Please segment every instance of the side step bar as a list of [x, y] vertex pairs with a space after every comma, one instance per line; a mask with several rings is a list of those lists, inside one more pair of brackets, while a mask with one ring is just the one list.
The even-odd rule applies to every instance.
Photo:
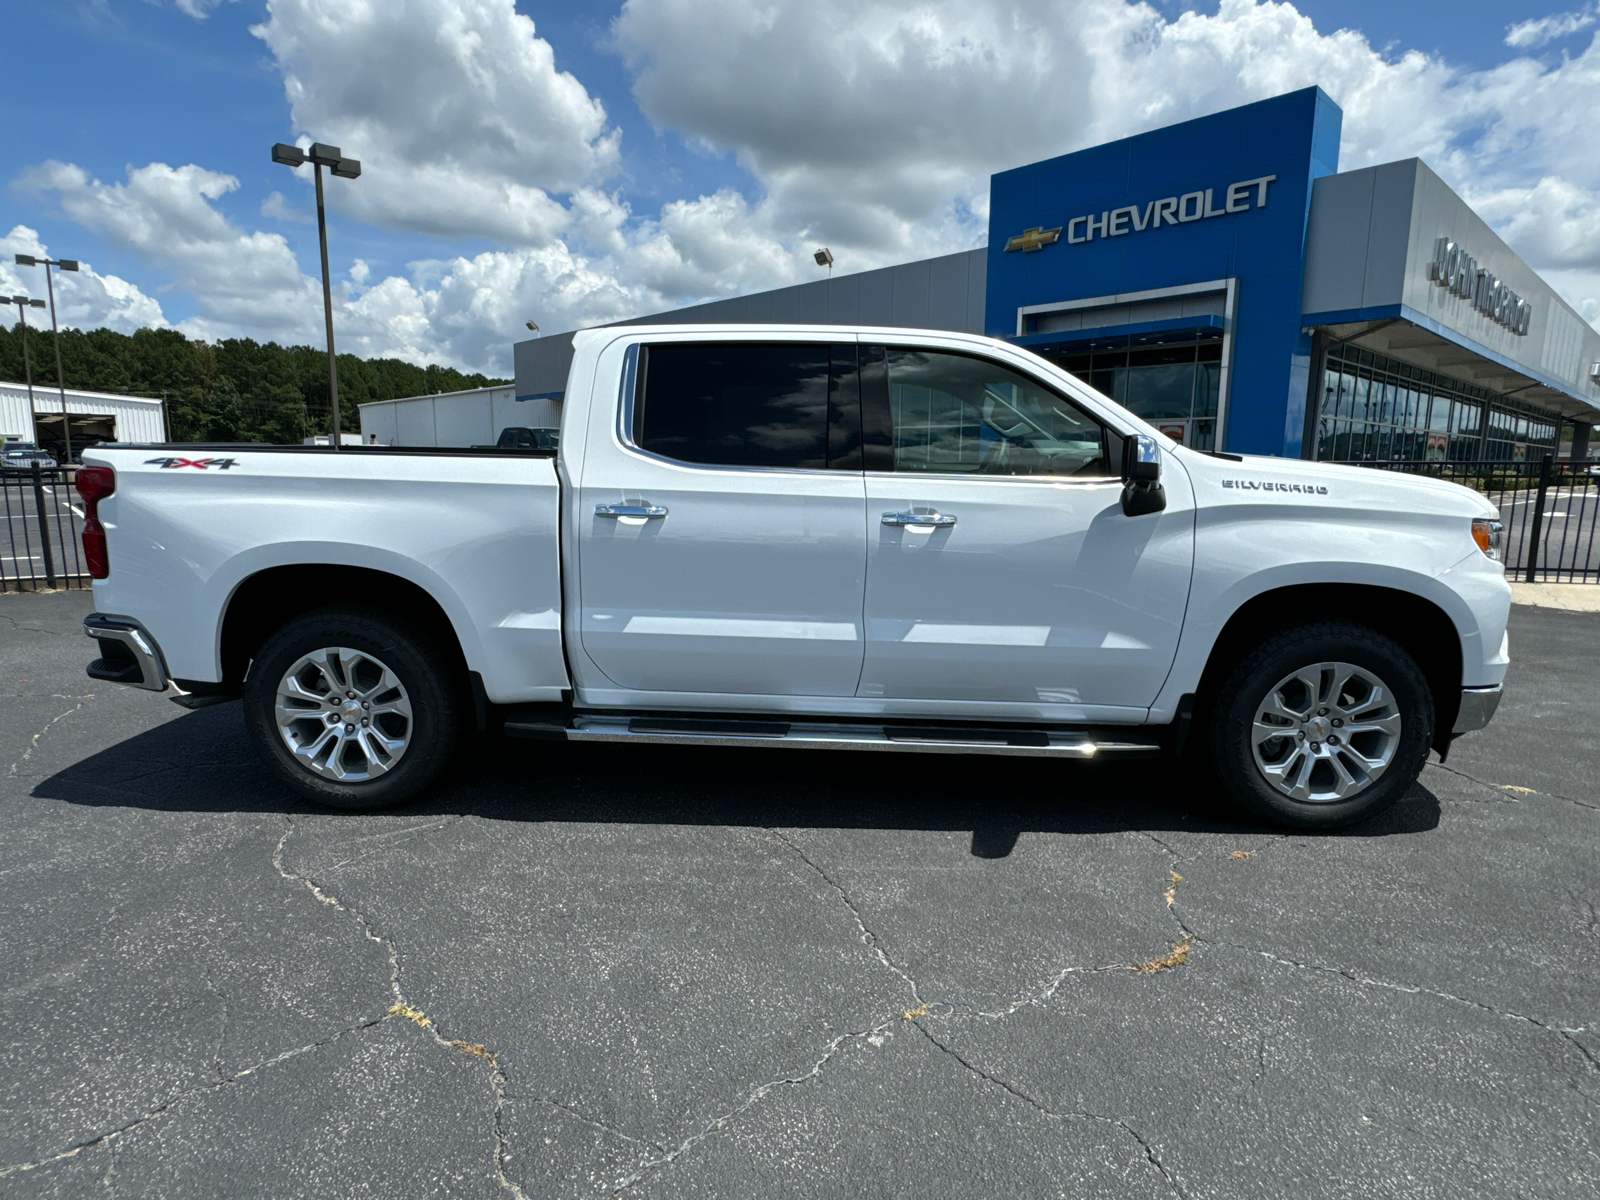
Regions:
[[505, 717], [504, 732], [512, 737], [590, 742], [891, 751], [1078, 758], [1155, 758], [1162, 752], [1155, 734], [1134, 730], [1071, 730], [1003, 729], [739, 719], [603, 716], [576, 716], [564, 722], [547, 714], [524, 717], [512, 712]]

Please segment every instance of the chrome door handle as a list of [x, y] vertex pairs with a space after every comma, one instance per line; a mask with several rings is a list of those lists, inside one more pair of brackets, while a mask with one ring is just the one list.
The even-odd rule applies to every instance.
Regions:
[[614, 517], [663, 518], [669, 514], [666, 507], [647, 504], [625, 504], [601, 504], [596, 506], [595, 512], [597, 516]]
[[922, 512], [911, 511], [905, 512], [887, 512], [882, 515], [882, 524], [888, 526], [912, 526], [953, 527], [958, 519], [953, 515], [944, 515], [932, 509]]

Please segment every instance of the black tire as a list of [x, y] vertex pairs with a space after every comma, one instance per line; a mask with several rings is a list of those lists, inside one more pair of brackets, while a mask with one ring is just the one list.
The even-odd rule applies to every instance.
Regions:
[[[341, 606], [321, 609], [290, 621], [268, 638], [251, 664], [244, 691], [245, 719], [258, 754], [289, 787], [311, 800], [334, 808], [367, 811], [393, 807], [417, 796], [440, 776], [458, 749], [466, 729], [470, 700], [449, 656], [433, 639], [403, 620], [368, 609]], [[406, 737], [404, 747], [374, 777], [339, 780], [319, 772], [292, 751], [285, 737], [294, 736], [309, 748], [321, 720], [338, 733], [337, 713], [312, 707], [289, 735], [281, 732], [276, 713], [279, 687], [292, 667], [307, 654], [344, 647], [373, 659], [357, 658], [348, 665], [336, 657], [331, 669], [345, 672], [359, 689], [358, 672], [371, 684], [373, 660], [396, 676], [411, 713], [403, 723], [394, 713], [372, 718], [373, 725], [385, 720], [388, 738]], [[374, 769], [372, 756], [359, 742], [334, 742], [356, 772]], [[327, 677], [310, 667], [304, 674], [316, 685]], [[391, 689], [384, 693], [392, 706], [396, 693]]]
[[[1310, 830], [1337, 828], [1370, 818], [1391, 806], [1408, 791], [1422, 771], [1434, 736], [1435, 706], [1431, 690], [1417, 662], [1397, 643], [1375, 630], [1351, 623], [1329, 622], [1291, 628], [1272, 635], [1232, 669], [1218, 690], [1210, 717], [1210, 747], [1218, 780], [1234, 800], [1252, 814], [1278, 825]], [[1289, 784], [1300, 778], [1306, 763], [1314, 761], [1310, 748], [1338, 762], [1313, 765], [1302, 790], [1315, 796], [1319, 787], [1326, 796], [1345, 786], [1340, 770], [1362, 785], [1335, 799], [1298, 798], [1271, 782], [1256, 757], [1254, 724], [1282, 680], [1307, 668], [1334, 663], [1351, 664], [1387, 687], [1400, 722], [1398, 736], [1359, 731], [1360, 745], [1339, 730], [1273, 717], [1270, 722], [1285, 721], [1285, 734], [1265, 742], [1268, 769], [1282, 767]], [[1393, 751], [1381, 773], [1360, 771], [1361, 755], [1381, 756], [1385, 747]], [[1371, 682], [1356, 675], [1346, 695], [1358, 695]], [[1336, 702], [1328, 711], [1338, 713], [1357, 711], [1364, 701], [1358, 700], [1342, 710]], [[1329, 689], [1335, 672], [1314, 675]], [[1309, 740], [1332, 733], [1325, 743]], [[1314, 702], [1308, 713], [1323, 711]], [[1329, 748], [1342, 739], [1343, 749]]]

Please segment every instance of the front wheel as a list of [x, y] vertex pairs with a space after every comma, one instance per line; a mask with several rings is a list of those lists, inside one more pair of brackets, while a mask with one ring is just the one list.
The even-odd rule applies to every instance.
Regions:
[[1431, 690], [1415, 660], [1393, 640], [1371, 629], [1352, 624], [1328, 623], [1287, 630], [1271, 637], [1236, 666], [1219, 691], [1212, 723], [1212, 755], [1220, 781], [1233, 798], [1252, 813], [1278, 824], [1307, 829], [1335, 828], [1371, 817], [1394, 804], [1419, 777], [1434, 735], [1435, 712]]
[[269, 637], [250, 666], [244, 696], [247, 724], [257, 751], [289, 787], [317, 802], [342, 809], [369, 810], [387, 808], [412, 798], [436, 779], [449, 762], [461, 738], [466, 705], [438, 647], [413, 628], [386, 615], [355, 608], [329, 608], [298, 617]]

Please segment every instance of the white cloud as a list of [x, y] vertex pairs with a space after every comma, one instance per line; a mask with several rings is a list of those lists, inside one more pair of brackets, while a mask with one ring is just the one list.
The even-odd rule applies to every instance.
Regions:
[[[1345, 109], [1345, 168], [1419, 155], [1440, 171], [1592, 320], [1600, 313], [1600, 165], [1589, 124], [1600, 107], [1600, 42], [1546, 63], [1521, 55], [1488, 70], [1461, 70], [1419, 51], [1385, 58], [1357, 32], [1322, 33], [1289, 3], [1222, 0], [1215, 12], [1165, 17], [1149, 4], [1107, 0], [721, 0], [629, 0], [611, 28], [647, 118], [697, 146], [736, 157], [757, 186], [671, 200], [655, 212], [636, 212], [618, 175], [619, 131], [509, 0], [271, 0], [258, 33], [282, 73], [295, 130], [364, 161], [359, 181], [329, 180], [329, 203], [346, 215], [392, 228], [496, 240], [501, 249], [412, 265], [409, 275], [374, 280], [361, 262], [336, 287], [342, 347], [504, 370], [529, 317], [550, 331], [818, 277], [809, 253], [827, 243], [848, 271], [965, 248], [986, 238], [989, 173], [1309, 85], [1321, 84]], [[237, 182], [198, 165], [138, 167], [121, 183], [104, 184], [71, 165], [48, 163], [24, 173], [23, 186], [54, 197], [71, 217], [166, 269], [200, 310], [185, 330], [316, 342], [320, 337], [320, 294], [280, 236], [238, 228], [216, 206]], [[270, 194], [260, 209], [269, 220], [306, 219], [309, 198]], [[1585, 9], [1514, 27], [1512, 45], [1530, 47]]]
[[272, 191], [262, 202], [260, 208], [261, 215], [269, 219], [286, 222], [305, 224], [311, 223], [316, 219], [310, 212], [295, 208], [279, 191]]
[[[241, 230], [215, 204], [239, 186], [236, 178], [190, 165], [175, 168], [161, 162], [129, 169], [126, 183], [105, 183], [72, 164], [49, 162], [23, 172], [14, 186], [55, 202], [68, 216], [118, 248], [134, 251], [171, 275], [174, 286], [195, 298], [198, 315], [177, 325], [185, 334], [210, 340], [235, 336], [314, 345], [323, 339], [321, 281], [302, 272], [282, 235]], [[642, 285], [620, 283], [613, 262], [596, 263], [557, 241], [551, 244], [415, 264], [411, 279], [391, 276], [372, 284], [369, 264], [357, 258], [344, 280], [334, 280], [336, 339], [341, 350], [510, 373], [510, 346], [531, 314], [559, 328], [617, 319], [666, 302], [660, 294]], [[141, 324], [164, 324], [158, 305], [120, 280], [104, 276], [105, 300], [97, 310], [81, 302], [84, 323], [131, 329]], [[25, 253], [42, 253], [31, 230], [19, 227], [5, 244]], [[0, 280], [17, 270], [0, 264]]]
[[1530, 187], [1513, 187], [1481, 192], [1468, 189], [1466, 197], [1474, 209], [1494, 226], [1526, 259], [1545, 268], [1600, 272], [1600, 194], [1556, 176], [1547, 176]]
[[267, 20], [251, 29], [271, 50], [283, 79], [294, 127], [310, 139], [334, 144], [364, 164], [360, 181], [330, 181], [328, 203], [351, 215], [390, 227], [456, 236], [475, 234], [514, 244], [548, 245], [568, 223], [566, 209], [553, 197], [607, 178], [617, 167], [620, 131], [608, 129], [604, 108], [572, 74], [557, 69], [551, 45], [536, 35], [533, 20], [515, 12], [509, 0], [359, 0], [336, 5], [317, 0], [269, 0]]
[[1593, 26], [1597, 20], [1596, 12], [1591, 8], [1554, 14], [1544, 17], [1525, 20], [1509, 27], [1504, 42], [1510, 47], [1522, 49], [1534, 48]]
[[186, 15], [201, 20], [205, 19], [224, 2], [237, 3], [237, 0], [172, 0], [173, 6]]
[[318, 284], [302, 275], [292, 252], [282, 235], [240, 230], [212, 203], [239, 187], [237, 178], [190, 165], [175, 168], [161, 162], [129, 169], [127, 183], [102, 183], [75, 165], [51, 161], [23, 171], [14, 185], [18, 190], [53, 199], [68, 216], [116, 246], [135, 251], [171, 274], [174, 285], [194, 298], [200, 316], [180, 326], [195, 336], [311, 337], [316, 329], [314, 302], [320, 300]]
[[[1521, 56], [1489, 70], [1464, 71], [1416, 50], [1388, 59], [1352, 30], [1323, 35], [1289, 3], [1222, 0], [1214, 14], [1187, 12], [1169, 21], [1151, 6], [1112, 0], [926, 0], [914, 7], [886, 0], [629, 0], [613, 26], [614, 38], [636, 75], [635, 96], [653, 122], [738, 159], [765, 190], [753, 211], [770, 230], [800, 231], [870, 262], [882, 253], [904, 258], [958, 248], [985, 224], [988, 173], [1311, 85], [1320, 84], [1345, 110], [1342, 165], [1347, 168], [1420, 155], [1469, 197], [1489, 197], [1507, 235], [1535, 267], [1589, 263], [1581, 195], [1600, 192], [1600, 156], [1593, 154], [1592, 114], [1600, 109], [1600, 43], [1551, 65]], [[1600, 298], [1600, 270], [1565, 274], [1570, 299]], [[1511, 194], [1536, 180], [1541, 217], [1513, 216]]]
[[[82, 262], [78, 272], [53, 272], [58, 324], [78, 328], [111, 328], [128, 334], [141, 327], [165, 327], [167, 323], [158, 302], [121, 277], [97, 273], [90, 262]], [[0, 238], [0, 294], [48, 298], [43, 268], [16, 266], [14, 257], [17, 253], [49, 258], [49, 250], [35, 230], [19, 224]], [[49, 327], [48, 310], [30, 310], [29, 323]], [[18, 319], [16, 307], [0, 310], [8, 326]]]

